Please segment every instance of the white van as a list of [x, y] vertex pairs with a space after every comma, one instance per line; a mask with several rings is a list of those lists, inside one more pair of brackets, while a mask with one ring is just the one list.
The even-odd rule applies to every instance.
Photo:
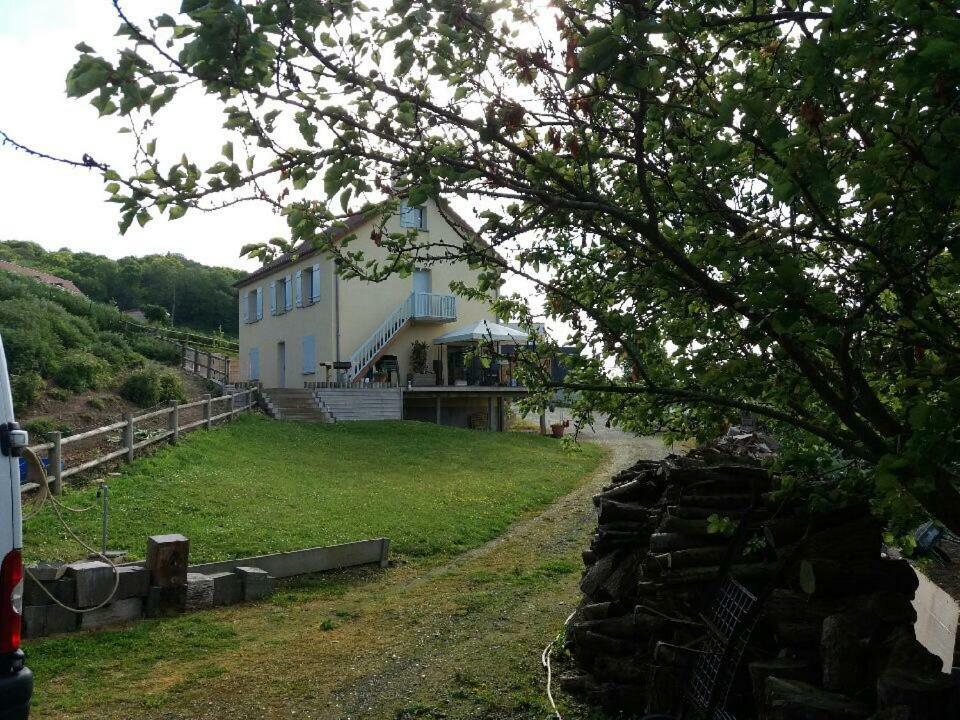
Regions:
[[15, 423], [9, 377], [2, 342], [0, 338], [0, 455], [0, 561], [0, 667], [0, 720], [23, 720], [27, 718], [33, 686], [33, 675], [24, 665], [24, 654], [20, 648], [23, 583], [21, 510], [19, 456], [21, 448], [27, 446], [27, 434]]

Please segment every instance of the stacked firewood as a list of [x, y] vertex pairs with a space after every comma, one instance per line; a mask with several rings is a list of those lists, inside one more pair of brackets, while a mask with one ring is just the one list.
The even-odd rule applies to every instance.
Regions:
[[[800, 502], [782, 499], [775, 480], [756, 460], [771, 451], [765, 438], [739, 436], [739, 443], [716, 443], [682, 457], [672, 456], [661, 462], [642, 461], [617, 475], [594, 499], [599, 523], [589, 549], [583, 553], [582, 604], [566, 625], [566, 645], [578, 669], [561, 677], [564, 688], [610, 708], [677, 715], [693, 706], [712, 710], [721, 704], [737, 718], [866, 718], [889, 708], [911, 708], [914, 713], [881, 717], [947, 718], [960, 704], [955, 684], [941, 670], [941, 661], [916, 642], [913, 627], [916, 617], [911, 601], [919, 580], [907, 562], [882, 557], [881, 530], [866, 506], [848, 507], [814, 517], [804, 513]], [[731, 681], [707, 688], [705, 705], [701, 673], [711, 638], [724, 637], [724, 630], [713, 625], [711, 611], [729, 578], [733, 578], [756, 598], [754, 606], [737, 619], [748, 640], [744, 650], [721, 659], [737, 664]]]

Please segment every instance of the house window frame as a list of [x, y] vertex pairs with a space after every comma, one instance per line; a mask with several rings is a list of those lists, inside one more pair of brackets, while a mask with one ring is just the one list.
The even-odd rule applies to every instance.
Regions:
[[[406, 201], [402, 201], [400, 208], [400, 226], [404, 229], [414, 229], [420, 231], [427, 231], [427, 214], [425, 205], [412, 206], [408, 205]], [[410, 219], [415, 217], [415, 221]]]

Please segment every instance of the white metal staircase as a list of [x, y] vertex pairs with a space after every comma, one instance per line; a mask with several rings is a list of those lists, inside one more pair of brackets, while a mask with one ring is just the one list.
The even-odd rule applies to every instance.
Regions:
[[456, 297], [450, 294], [440, 294], [421, 292], [412, 292], [383, 322], [371, 335], [350, 357], [351, 368], [348, 372], [348, 381], [352, 382], [360, 378], [379, 357], [400, 330], [413, 320], [421, 320], [431, 322], [451, 322], [457, 320]]

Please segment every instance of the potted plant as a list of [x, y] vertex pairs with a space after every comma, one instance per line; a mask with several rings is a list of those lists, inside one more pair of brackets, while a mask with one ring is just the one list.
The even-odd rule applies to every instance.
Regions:
[[428, 370], [428, 353], [429, 347], [425, 341], [417, 340], [412, 343], [410, 360], [411, 378], [413, 386], [431, 386], [435, 384], [435, 375]]
[[551, 424], [551, 429], [553, 437], [558, 439], [563, 437], [566, 428], [569, 427], [569, 421], [570, 420], [566, 419], [560, 422]]

